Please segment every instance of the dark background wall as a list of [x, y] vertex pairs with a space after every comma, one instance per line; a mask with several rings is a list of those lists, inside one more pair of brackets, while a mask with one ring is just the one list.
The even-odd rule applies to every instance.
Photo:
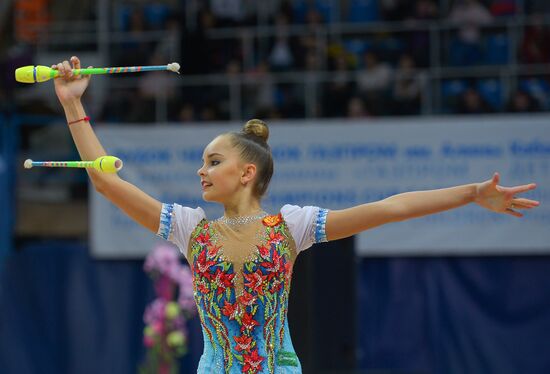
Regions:
[[[296, 264], [289, 313], [289, 320], [293, 341], [306, 373], [346, 373], [391, 374], [518, 373], [545, 374], [550, 372], [548, 333], [550, 329], [550, 257], [404, 258], [356, 258], [353, 254], [353, 239], [315, 246], [300, 255]], [[75, 242], [44, 242], [24, 245], [20, 250], [9, 255], [0, 276], [0, 372], [8, 374], [63, 373], [134, 373], [144, 354], [142, 343], [143, 310], [153, 297], [152, 285], [142, 269], [142, 261], [99, 261], [89, 258], [86, 245]], [[197, 319], [190, 321], [190, 352], [182, 361], [181, 373], [195, 372], [202, 349], [202, 336]]]

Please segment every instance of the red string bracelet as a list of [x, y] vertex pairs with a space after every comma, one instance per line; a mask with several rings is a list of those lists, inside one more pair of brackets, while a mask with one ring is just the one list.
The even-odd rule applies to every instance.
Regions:
[[90, 119], [90, 117], [88, 116], [86, 116], [82, 118], [74, 121], [68, 122], [68, 125], [70, 125], [83, 121], [89, 121]]

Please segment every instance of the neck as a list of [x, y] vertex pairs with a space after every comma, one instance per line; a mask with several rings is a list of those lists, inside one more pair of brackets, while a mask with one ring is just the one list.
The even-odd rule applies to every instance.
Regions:
[[262, 211], [259, 201], [254, 201], [249, 203], [244, 203], [232, 205], [225, 205], [225, 209], [224, 216], [229, 218], [233, 217], [254, 215]]

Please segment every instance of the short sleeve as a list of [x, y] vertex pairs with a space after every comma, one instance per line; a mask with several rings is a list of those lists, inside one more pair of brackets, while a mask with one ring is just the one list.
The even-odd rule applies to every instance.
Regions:
[[191, 208], [182, 206], [174, 203], [175, 204], [163, 204], [160, 216], [160, 222], [157, 236], [169, 241], [176, 245], [185, 257], [187, 253], [187, 249], [190, 237], [194, 229], [201, 220], [205, 218], [205, 214], [202, 208]]
[[301, 207], [293, 205], [284, 205], [281, 209], [281, 214], [286, 223], [293, 238], [296, 244], [298, 253], [308, 248], [314, 244], [327, 241], [325, 229], [327, 215], [329, 210], [313, 206], [309, 206]]

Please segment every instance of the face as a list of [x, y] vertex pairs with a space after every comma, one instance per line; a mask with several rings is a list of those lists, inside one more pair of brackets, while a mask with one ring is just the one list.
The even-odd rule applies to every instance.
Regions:
[[243, 188], [249, 180], [247, 173], [247, 164], [243, 163], [237, 150], [232, 145], [227, 136], [219, 136], [210, 143], [205, 149], [203, 153], [203, 165], [197, 172], [201, 179], [202, 196], [205, 201], [219, 202], [223, 203], [227, 201]]

